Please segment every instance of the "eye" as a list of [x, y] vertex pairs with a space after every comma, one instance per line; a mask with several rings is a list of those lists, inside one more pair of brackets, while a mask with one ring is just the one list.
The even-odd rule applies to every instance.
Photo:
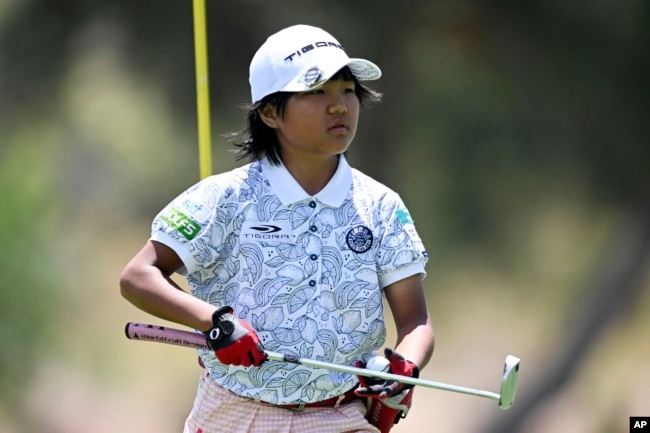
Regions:
[[354, 81], [348, 80], [344, 80], [341, 84], [342, 89], [344, 93], [354, 93], [356, 88], [356, 85]]
[[307, 91], [302, 94], [306, 95], [312, 95], [321, 94], [325, 93], [323, 88], [319, 88], [309, 91]]

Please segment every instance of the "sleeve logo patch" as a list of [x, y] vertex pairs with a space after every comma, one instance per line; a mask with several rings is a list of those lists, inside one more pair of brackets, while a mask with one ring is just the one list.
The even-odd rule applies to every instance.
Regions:
[[403, 225], [409, 224], [413, 224], [414, 222], [410, 215], [410, 214], [407, 209], [403, 208], [396, 210], [396, 214], [398, 219], [401, 223]]
[[163, 215], [161, 219], [175, 229], [188, 240], [192, 240], [197, 235], [200, 230], [200, 225], [175, 207], [170, 207]]

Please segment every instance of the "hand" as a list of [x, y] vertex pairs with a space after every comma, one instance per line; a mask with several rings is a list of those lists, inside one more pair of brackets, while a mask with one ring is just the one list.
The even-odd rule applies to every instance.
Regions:
[[[386, 380], [371, 378], [362, 376], [358, 376], [360, 387], [355, 390], [355, 394], [360, 397], [365, 397], [383, 400], [399, 395], [406, 390], [413, 388], [413, 385], [408, 384], [404, 384], [398, 381]], [[389, 362], [390, 373], [416, 378], [419, 377], [419, 370], [417, 366], [390, 348], [385, 348], [384, 353]], [[356, 367], [361, 368], [365, 368], [365, 363], [361, 361], [356, 361]]]
[[208, 346], [215, 351], [216, 356], [222, 364], [248, 367], [252, 366], [259, 366], [266, 360], [267, 356], [257, 334], [248, 323], [235, 317], [232, 308], [228, 306], [218, 308], [214, 313], [212, 318], [213, 327], [205, 333]]

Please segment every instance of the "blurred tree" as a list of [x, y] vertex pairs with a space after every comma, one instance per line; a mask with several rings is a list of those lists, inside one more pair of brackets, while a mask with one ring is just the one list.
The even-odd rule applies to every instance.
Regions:
[[537, 409], [560, 393], [573, 377], [580, 374], [580, 367], [584, 363], [599, 340], [617, 321], [622, 320], [642, 293], [650, 252], [650, 206], [636, 210], [626, 215], [618, 233], [596, 265], [591, 278], [586, 282], [585, 287], [577, 297], [567, 316], [561, 318], [565, 332], [557, 352], [552, 355], [553, 363], [548, 366], [532, 388], [518, 399], [517, 403], [509, 413], [483, 426], [483, 433], [499, 433], [503, 432], [522, 433], [529, 431], [528, 423]]
[[0, 220], [0, 273], [3, 283], [0, 292], [0, 340], [2, 344], [0, 351], [0, 405], [10, 409], [9, 413], [17, 419], [26, 422], [29, 414], [21, 412], [21, 392], [26, 380], [33, 372], [47, 351], [48, 342], [43, 338], [48, 326], [57, 314], [62, 292], [63, 280], [57, 270], [56, 237], [51, 234], [67, 230], [61, 224], [52, 204], [57, 195], [43, 175], [49, 171], [46, 157], [33, 154], [35, 149], [24, 141], [8, 148], [6, 143], [0, 151], [0, 196], [3, 202]]

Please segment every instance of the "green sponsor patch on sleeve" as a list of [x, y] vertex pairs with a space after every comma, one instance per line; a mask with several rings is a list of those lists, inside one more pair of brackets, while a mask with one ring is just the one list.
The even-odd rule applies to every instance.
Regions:
[[396, 210], [396, 214], [399, 221], [404, 225], [409, 224], [413, 224], [414, 222], [410, 215], [410, 214], [406, 208], [401, 208]]
[[190, 218], [177, 208], [175, 207], [171, 207], [162, 215], [161, 219], [175, 229], [188, 240], [192, 240], [200, 230], [199, 224]]

